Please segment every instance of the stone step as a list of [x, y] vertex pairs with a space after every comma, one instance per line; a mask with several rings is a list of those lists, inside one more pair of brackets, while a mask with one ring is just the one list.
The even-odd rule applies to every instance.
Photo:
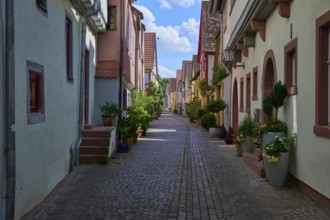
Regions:
[[265, 172], [262, 161], [259, 161], [259, 155], [258, 155], [254, 153], [243, 153], [242, 156], [244, 162], [254, 171], [261, 177], [266, 177]]
[[82, 141], [81, 146], [109, 146], [110, 142], [110, 138], [101, 138], [83, 137]]
[[110, 138], [111, 136], [111, 132], [109, 131], [92, 130], [91, 130], [84, 130], [83, 133], [83, 137], [86, 138], [90, 137], [95, 138]]
[[109, 151], [109, 147], [107, 146], [81, 146], [80, 149], [80, 155], [108, 155]]
[[107, 164], [108, 162], [108, 156], [102, 155], [80, 155], [79, 158], [79, 163], [82, 164]]

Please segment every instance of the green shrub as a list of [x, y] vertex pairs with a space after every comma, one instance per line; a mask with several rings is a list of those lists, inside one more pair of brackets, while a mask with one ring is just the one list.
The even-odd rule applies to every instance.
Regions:
[[213, 100], [209, 101], [207, 105], [206, 106], [206, 110], [209, 112], [214, 113], [224, 110], [226, 107], [226, 105], [224, 101], [220, 99], [221, 100]]
[[257, 131], [258, 125], [249, 115], [246, 115], [243, 120], [239, 123], [238, 130], [237, 130], [240, 135], [241, 133], [244, 137], [249, 136], [255, 136], [259, 135], [254, 133]]
[[207, 115], [207, 113], [206, 109], [199, 109], [198, 112], [198, 117], [199, 121], [206, 113]]
[[201, 125], [203, 128], [208, 130], [211, 127], [215, 124], [215, 120], [216, 120], [215, 116], [213, 114], [207, 113], [208, 114], [204, 114], [201, 119]]

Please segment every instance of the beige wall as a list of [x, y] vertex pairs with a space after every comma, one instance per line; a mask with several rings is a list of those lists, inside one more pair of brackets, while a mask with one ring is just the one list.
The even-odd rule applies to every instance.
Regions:
[[[297, 37], [298, 41], [298, 45], [297, 49], [298, 53], [298, 94], [288, 97], [284, 106], [280, 108], [279, 117], [287, 122], [291, 133], [297, 133], [298, 138], [296, 147], [291, 155], [290, 166], [290, 172], [299, 179], [330, 199], [330, 189], [329, 185], [330, 179], [328, 169], [330, 166], [330, 139], [316, 136], [312, 133], [315, 120], [315, 35], [315, 20], [330, 9], [330, 1], [326, 0], [302, 0], [291, 2], [291, 15], [288, 19], [279, 16], [277, 10], [273, 11], [266, 24], [266, 42], [262, 41], [258, 34], [256, 38], [256, 48], [249, 48], [249, 58], [242, 57], [245, 64], [245, 69], [239, 68], [234, 69], [233, 76], [239, 81], [240, 77], [252, 71], [256, 65], [258, 68], [258, 101], [251, 101], [251, 112], [253, 115], [253, 109], [257, 108], [261, 109], [262, 99], [262, 93], [261, 88], [264, 57], [268, 50], [273, 50], [275, 58], [277, 73], [277, 80], [284, 81], [284, 46], [293, 39]], [[292, 23], [292, 39], [290, 35], [290, 26]], [[246, 81], [243, 88], [246, 89]], [[244, 114], [240, 113], [240, 119]]]

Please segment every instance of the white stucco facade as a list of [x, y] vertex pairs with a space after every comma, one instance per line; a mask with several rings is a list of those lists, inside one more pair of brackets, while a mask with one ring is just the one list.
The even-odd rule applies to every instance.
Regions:
[[[71, 153], [78, 139], [79, 123], [79, 100], [81, 73], [81, 37], [82, 19], [78, 12], [74, 10], [70, 2], [64, 1], [47, 1], [48, 13], [42, 13], [37, 7], [35, 1], [23, 1], [15, 9], [15, 106], [16, 128], [16, 179], [15, 220], [19, 218], [43, 200], [51, 191], [69, 172], [72, 157]], [[28, 122], [29, 101], [27, 95], [29, 88], [29, 77], [27, 69], [27, 62], [33, 62], [43, 67], [44, 95], [44, 121], [32, 124]], [[88, 87], [88, 118], [92, 121], [94, 110], [95, 73], [96, 57], [96, 37], [87, 26], [85, 48], [89, 52]], [[72, 66], [73, 80], [68, 80], [66, 73], [66, 62], [65, 29], [66, 17], [71, 18], [72, 34]]]
[[[297, 38], [297, 94], [289, 95], [285, 102], [284, 106], [279, 109], [279, 119], [285, 120], [288, 124], [290, 134], [297, 133], [297, 145], [294, 149], [291, 155], [289, 172], [298, 179], [329, 199], [330, 197], [330, 190], [329, 186], [330, 178], [328, 174], [328, 167], [330, 167], [330, 138], [322, 137], [314, 134], [313, 127], [315, 124], [316, 113], [315, 106], [315, 96], [316, 64], [315, 60], [316, 54], [316, 19], [325, 13], [330, 10], [330, 2], [326, 0], [316, 0], [314, 1], [304, 0], [292, 1], [290, 5], [290, 16], [287, 18], [281, 17], [276, 8], [266, 20], [266, 30], [265, 41], [263, 41], [257, 31], [255, 41], [255, 47], [248, 48], [248, 57], [242, 55], [242, 62], [246, 67], [233, 69], [233, 81], [236, 79], [238, 83], [238, 100], [240, 100], [240, 79], [244, 76], [244, 108], [245, 110], [246, 90], [246, 74], [253, 73], [254, 68], [258, 68], [257, 95], [257, 100], [251, 100], [251, 115], [254, 109], [262, 109], [262, 103], [263, 95], [262, 90], [263, 80], [263, 76], [265, 72], [265, 58], [267, 53], [272, 52], [274, 55], [275, 77], [275, 81], [285, 81], [284, 75], [285, 67], [284, 58], [285, 54], [284, 47]], [[247, 112], [239, 112], [239, 118], [242, 119]], [[241, 8], [237, 1], [233, 10], [234, 13], [236, 5]], [[252, 74], [251, 76], [251, 90], [252, 88]]]

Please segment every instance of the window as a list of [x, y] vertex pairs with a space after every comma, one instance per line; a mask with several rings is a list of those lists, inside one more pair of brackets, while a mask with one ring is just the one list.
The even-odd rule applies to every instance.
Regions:
[[70, 17], [68, 16], [66, 16], [65, 23], [65, 34], [66, 52], [66, 71], [67, 79], [72, 80], [73, 80], [72, 63], [72, 21]]
[[36, 0], [36, 4], [39, 10], [40, 9], [42, 12], [47, 13], [47, 1], [45, 0]]
[[150, 73], [145, 73], [145, 84], [148, 84], [150, 80]]
[[42, 65], [29, 61], [27, 61], [27, 77], [28, 81], [27, 102], [27, 118], [28, 124], [33, 124], [42, 122], [45, 120], [44, 97], [44, 69]]
[[246, 76], [246, 113], [250, 114], [251, 110], [251, 73], [248, 73]]
[[254, 67], [256, 68], [253, 68], [253, 91], [252, 100], [258, 100], [258, 67]]
[[240, 80], [240, 112], [244, 112], [244, 78], [243, 76]]
[[330, 11], [329, 11], [316, 19], [316, 74], [315, 97], [316, 102], [315, 109], [315, 119], [314, 134], [325, 137], [330, 138]]
[[108, 20], [107, 29], [110, 30], [116, 30], [116, 20], [117, 22], [116, 15], [116, 6], [108, 6]]
[[297, 94], [297, 46], [297, 38], [296, 38], [290, 42], [285, 46], [284, 50], [285, 54], [284, 56], [285, 58], [284, 63], [285, 73], [284, 71], [285, 77], [285, 84], [287, 85], [288, 89], [288, 94], [291, 95]]

